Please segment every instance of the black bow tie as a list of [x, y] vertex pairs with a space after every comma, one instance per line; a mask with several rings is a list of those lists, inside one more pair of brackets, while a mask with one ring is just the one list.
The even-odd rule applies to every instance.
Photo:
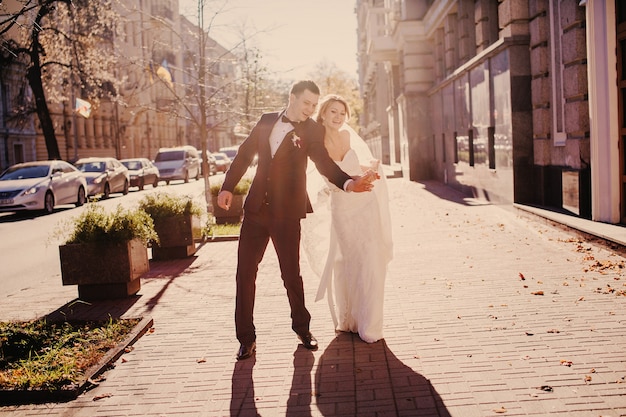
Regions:
[[281, 120], [282, 120], [283, 123], [289, 123], [293, 125], [294, 126], [298, 125], [301, 122], [296, 122], [291, 120], [284, 115], [283, 115]]

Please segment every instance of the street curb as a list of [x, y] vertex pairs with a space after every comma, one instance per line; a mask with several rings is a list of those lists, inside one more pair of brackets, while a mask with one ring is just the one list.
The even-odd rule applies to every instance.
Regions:
[[220, 235], [222, 236], [217, 236], [209, 238], [207, 238], [202, 242], [205, 243], [219, 242], [228, 241], [235, 241], [239, 239], [239, 235]]

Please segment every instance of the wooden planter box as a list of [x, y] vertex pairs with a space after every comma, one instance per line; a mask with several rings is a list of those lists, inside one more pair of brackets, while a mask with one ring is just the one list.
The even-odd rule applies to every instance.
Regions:
[[159, 237], [160, 243], [152, 246], [152, 258], [157, 260], [188, 257], [196, 253], [196, 248], [195, 242], [201, 238], [201, 220], [199, 216], [185, 215], [164, 218], [155, 221], [154, 227]]
[[241, 222], [243, 217], [243, 206], [246, 195], [241, 195], [237, 194], [232, 196], [233, 197], [231, 206], [229, 210], [225, 210], [219, 207], [217, 203], [217, 196], [212, 196], [213, 213], [215, 217], [217, 224], [237, 224]]
[[126, 242], [78, 244], [72, 244], [59, 246], [62, 278], [63, 285], [78, 285], [79, 298], [87, 300], [122, 298], [136, 294], [140, 288], [140, 276], [149, 271], [149, 266], [147, 248], [142, 241], [136, 239]]

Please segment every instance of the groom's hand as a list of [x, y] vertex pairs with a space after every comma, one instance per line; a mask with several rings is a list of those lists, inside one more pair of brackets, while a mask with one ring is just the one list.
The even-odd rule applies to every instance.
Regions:
[[225, 210], [229, 210], [232, 200], [233, 194], [230, 192], [225, 190], [220, 192], [218, 195], [217, 202], [219, 207]]
[[373, 186], [372, 182], [379, 178], [379, 176], [375, 171], [369, 170], [362, 175], [354, 178], [347, 186], [347, 192], [368, 192], [372, 190]]

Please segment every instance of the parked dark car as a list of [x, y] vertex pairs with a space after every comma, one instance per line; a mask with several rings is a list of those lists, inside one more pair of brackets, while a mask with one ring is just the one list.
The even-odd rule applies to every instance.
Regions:
[[219, 152], [217, 152], [212, 154], [216, 161], [216, 168], [217, 172], [221, 172], [225, 173], [230, 167], [232, 161], [231, 160], [225, 153]]
[[56, 205], [68, 204], [83, 205], [86, 199], [87, 184], [84, 175], [72, 165], [64, 161], [56, 160], [48, 160], [22, 163], [14, 165], [6, 169], [0, 176], [0, 211], [9, 212], [27, 210], [41, 210], [46, 213], [51, 213]]
[[219, 148], [219, 152], [226, 154], [229, 158], [232, 161], [235, 157], [238, 151], [239, 146], [230, 146], [226, 147]]
[[130, 184], [131, 187], [138, 187], [139, 190], [143, 190], [145, 185], [150, 184], [154, 187], [157, 187], [160, 179], [158, 168], [147, 158], [133, 158], [129, 159], [123, 159], [119, 161], [129, 170]]
[[75, 164], [78, 169], [83, 172], [87, 180], [88, 190], [88, 196], [102, 196], [105, 200], [113, 193], [119, 193], [128, 194], [130, 183], [129, 173], [127, 168], [117, 159], [110, 157], [91, 157], [79, 159]]

